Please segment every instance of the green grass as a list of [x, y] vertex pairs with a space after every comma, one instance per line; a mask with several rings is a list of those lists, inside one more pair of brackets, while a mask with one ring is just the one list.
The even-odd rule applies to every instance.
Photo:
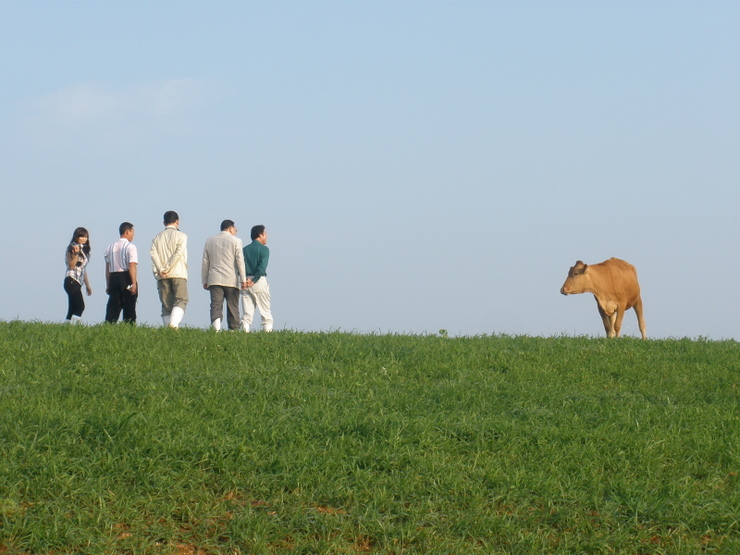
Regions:
[[603, 339], [490, 336], [469, 338], [281, 332], [254, 334], [109, 326], [93, 327], [4, 322], [0, 332], [0, 554], [59, 553], [486, 553], [740, 553], [740, 352], [735, 341]]

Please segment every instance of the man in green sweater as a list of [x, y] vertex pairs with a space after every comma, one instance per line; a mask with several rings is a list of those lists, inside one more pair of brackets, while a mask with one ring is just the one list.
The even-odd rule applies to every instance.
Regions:
[[266, 245], [268, 236], [264, 225], [256, 225], [251, 230], [250, 234], [252, 242], [243, 249], [244, 259], [248, 277], [246, 289], [242, 290], [242, 297], [243, 313], [241, 323], [244, 331], [249, 333], [256, 307], [259, 311], [261, 316], [263, 331], [271, 332], [273, 328], [273, 319], [271, 314], [269, 285], [267, 281], [266, 273], [269, 257], [269, 249]]

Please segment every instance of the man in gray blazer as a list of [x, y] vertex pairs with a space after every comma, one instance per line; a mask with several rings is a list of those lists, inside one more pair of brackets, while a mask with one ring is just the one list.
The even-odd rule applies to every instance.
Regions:
[[232, 220], [224, 220], [221, 224], [221, 232], [217, 235], [208, 238], [204, 247], [201, 273], [203, 287], [210, 292], [210, 313], [211, 325], [216, 331], [220, 331], [222, 326], [223, 308], [224, 299], [227, 304], [227, 323], [230, 330], [240, 329], [240, 311], [239, 306], [240, 290], [248, 287], [242, 248], [242, 241], [236, 237], [237, 230]]

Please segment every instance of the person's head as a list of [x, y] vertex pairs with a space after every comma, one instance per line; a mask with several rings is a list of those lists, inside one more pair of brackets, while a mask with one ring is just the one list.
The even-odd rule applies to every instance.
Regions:
[[129, 222], [123, 222], [119, 227], [119, 233], [120, 237], [126, 237], [129, 241], [133, 240], [134, 234], [134, 225]]
[[231, 219], [227, 219], [223, 221], [222, 221], [220, 229], [223, 233], [223, 231], [228, 231], [232, 233], [232, 235], [236, 235], [236, 227], [234, 221], [230, 220]]
[[82, 250], [86, 253], [84, 254], [89, 254], [91, 248], [89, 238], [89, 234], [87, 229], [83, 227], [79, 227], [74, 230], [72, 239], [70, 244], [82, 245]]
[[175, 225], [179, 221], [179, 215], [174, 211], [168, 211], [164, 213], [163, 220], [165, 226]]
[[265, 244], [267, 240], [267, 234], [264, 225], [256, 225], [251, 228], [250, 236], [252, 240], [260, 240], [261, 244]]

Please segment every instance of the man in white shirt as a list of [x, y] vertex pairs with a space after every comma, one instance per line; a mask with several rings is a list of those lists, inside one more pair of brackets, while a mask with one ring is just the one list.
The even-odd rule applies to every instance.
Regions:
[[179, 230], [179, 215], [173, 211], [167, 211], [162, 219], [166, 228], [154, 237], [150, 251], [154, 276], [157, 281], [157, 288], [162, 308], [162, 318], [164, 325], [177, 329], [184, 316], [184, 312], [188, 301], [187, 278], [187, 236]]
[[210, 292], [211, 303], [210, 308], [211, 325], [216, 331], [220, 331], [222, 326], [223, 309], [224, 299], [227, 304], [227, 320], [228, 328], [232, 330], [240, 329], [240, 310], [239, 305], [240, 289], [245, 289], [247, 285], [247, 280], [242, 248], [242, 241], [236, 237], [237, 230], [232, 220], [224, 220], [221, 225], [221, 232], [217, 235], [208, 238], [204, 248], [201, 272], [203, 287]]
[[132, 243], [134, 236], [134, 225], [128, 222], [124, 222], [119, 227], [120, 239], [108, 247], [104, 254], [106, 265], [106, 292], [109, 296], [105, 320], [109, 323], [117, 323], [122, 310], [123, 312], [123, 321], [129, 323], [136, 323], [136, 303], [138, 295], [137, 272], [138, 259], [136, 246]]

